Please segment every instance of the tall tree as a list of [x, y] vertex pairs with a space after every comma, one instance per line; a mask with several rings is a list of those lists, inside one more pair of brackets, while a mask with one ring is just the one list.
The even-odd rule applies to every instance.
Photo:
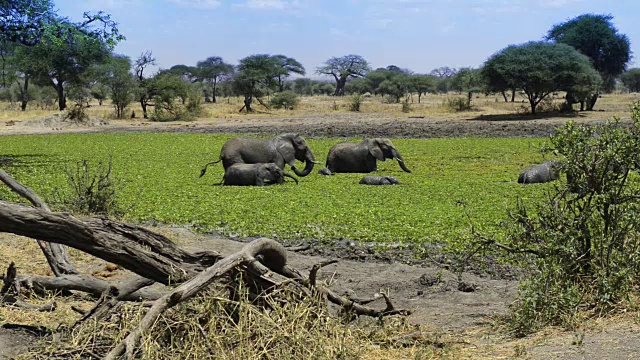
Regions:
[[428, 75], [412, 75], [409, 80], [411, 90], [418, 93], [418, 103], [420, 103], [422, 95], [431, 92], [435, 91], [437, 80], [434, 76]]
[[530, 42], [520, 45], [511, 45], [495, 54], [487, 60], [481, 72], [487, 83], [488, 91], [499, 91], [508, 90], [508, 86], [514, 86], [523, 90], [529, 101], [532, 114], [536, 114], [536, 107], [545, 97], [556, 91], [567, 91], [576, 86], [587, 86], [598, 81], [600, 77], [591, 65], [589, 59], [570, 46], [562, 44], [552, 44], [544, 42]]
[[276, 65], [277, 72], [275, 73], [278, 83], [278, 88], [280, 92], [284, 91], [284, 80], [292, 74], [290, 73], [295, 73], [301, 75], [305, 75], [306, 73], [305, 68], [298, 61], [293, 58], [286, 57], [285, 55], [275, 55], [272, 57]]
[[[611, 90], [615, 84], [614, 79], [625, 71], [627, 65], [631, 58], [630, 43], [628, 37], [624, 34], [620, 34], [610, 21], [614, 18], [610, 15], [584, 14], [566, 22], [554, 25], [547, 35], [545, 39], [572, 46], [580, 52], [590, 58], [593, 66], [599, 73], [606, 91]], [[591, 97], [587, 105], [587, 110], [592, 110], [599, 96], [600, 91], [598, 89]]]
[[454, 90], [462, 92], [467, 93], [467, 107], [470, 107], [472, 98], [474, 92], [481, 92], [486, 88], [485, 83], [483, 78], [479, 69], [465, 68], [461, 68], [452, 78], [451, 86]]
[[202, 61], [199, 61], [196, 66], [199, 79], [210, 85], [212, 98], [211, 102], [216, 103], [217, 87], [218, 83], [233, 73], [234, 69], [233, 65], [225, 63], [221, 57], [210, 57]]
[[251, 105], [254, 98], [261, 104], [266, 107], [266, 105], [261, 101], [260, 97], [264, 96], [270, 90], [274, 89], [276, 85], [276, 75], [278, 72], [278, 65], [274, 58], [267, 54], [259, 54], [246, 57], [240, 60], [233, 82], [235, 91], [240, 95], [244, 96], [244, 105], [239, 111], [246, 110], [246, 112], [253, 112]]
[[152, 55], [152, 51], [144, 51], [136, 60], [134, 64], [134, 73], [138, 83], [139, 94], [138, 95], [138, 100], [141, 106], [143, 113], [143, 118], [148, 120], [148, 114], [147, 107], [151, 105], [150, 103], [154, 95], [152, 87], [153, 83], [146, 79], [144, 73], [147, 68], [156, 64], [156, 59]]
[[349, 78], [356, 78], [365, 76], [370, 70], [370, 66], [365, 59], [358, 55], [347, 55], [339, 58], [334, 57], [326, 61], [324, 66], [319, 67], [315, 70], [317, 74], [333, 76], [336, 82], [336, 89], [334, 93], [335, 96], [343, 96], [346, 83]]
[[99, 67], [98, 71], [100, 76], [99, 81], [108, 88], [108, 92], [115, 110], [117, 118], [124, 118], [126, 109], [134, 99], [137, 84], [136, 79], [130, 72], [132, 64], [129, 57], [122, 55], [112, 55], [109, 60]]

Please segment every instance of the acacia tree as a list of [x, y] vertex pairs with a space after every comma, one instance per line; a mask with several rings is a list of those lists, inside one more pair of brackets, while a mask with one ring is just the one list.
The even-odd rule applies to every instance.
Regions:
[[112, 55], [109, 60], [99, 67], [99, 81], [107, 88], [114, 107], [117, 118], [124, 118], [126, 109], [133, 100], [136, 90], [136, 78], [130, 73], [131, 67], [131, 61], [129, 57], [122, 55]]
[[[613, 89], [616, 77], [623, 73], [631, 58], [630, 43], [628, 37], [624, 34], [620, 34], [610, 21], [614, 18], [610, 15], [584, 14], [566, 22], [556, 25], [548, 32], [546, 39], [559, 43], [570, 45], [589, 58], [593, 66], [599, 73], [606, 91]], [[599, 96], [600, 90], [599, 88], [591, 95], [587, 105], [587, 110], [592, 110]]]
[[630, 92], [640, 92], [640, 68], [629, 69], [629, 70], [622, 74], [621, 79], [622, 82], [627, 88]]
[[418, 103], [420, 103], [422, 95], [434, 91], [436, 86], [437, 80], [434, 76], [428, 75], [412, 75], [409, 79], [409, 83], [411, 91], [414, 91], [418, 93]]
[[599, 76], [590, 63], [589, 59], [570, 46], [562, 44], [554, 44], [542, 42], [530, 42], [520, 45], [511, 45], [495, 54], [486, 61], [481, 73], [485, 78], [489, 91], [501, 91], [508, 90], [508, 86], [514, 86], [523, 90], [529, 101], [532, 114], [536, 114], [536, 107], [545, 97], [554, 92], [562, 90], [566, 91], [578, 85], [586, 86], [595, 83], [599, 80]]
[[277, 72], [276, 72], [275, 76], [277, 79], [278, 84], [278, 88], [280, 92], [284, 91], [284, 80], [292, 74], [290, 73], [295, 73], [301, 75], [305, 75], [306, 71], [302, 64], [293, 58], [286, 57], [285, 55], [274, 55], [272, 57], [276, 65]]
[[247, 112], [252, 112], [251, 104], [254, 98], [265, 107], [267, 106], [259, 98], [265, 95], [267, 91], [274, 88], [276, 84], [275, 76], [278, 72], [278, 65], [274, 58], [267, 54], [259, 54], [246, 57], [240, 60], [233, 83], [235, 91], [240, 95], [244, 96], [244, 106], [240, 109], [240, 113], [243, 109]]
[[356, 78], [365, 76], [370, 70], [370, 66], [365, 59], [358, 55], [347, 55], [339, 58], [334, 57], [326, 61], [324, 66], [319, 67], [315, 70], [317, 74], [333, 76], [336, 82], [336, 88], [333, 96], [343, 96], [346, 83], [349, 78]]
[[221, 57], [210, 57], [202, 61], [199, 61], [196, 66], [197, 75], [199, 79], [209, 84], [210, 86], [212, 99], [211, 102], [216, 103], [217, 87], [218, 83], [233, 73], [234, 69], [233, 65], [225, 63]]
[[457, 91], [467, 93], [467, 107], [469, 108], [471, 104], [472, 97], [474, 92], [480, 92], [484, 91], [485, 87], [484, 79], [482, 77], [480, 69], [462, 68], [452, 77], [451, 82], [451, 88]]

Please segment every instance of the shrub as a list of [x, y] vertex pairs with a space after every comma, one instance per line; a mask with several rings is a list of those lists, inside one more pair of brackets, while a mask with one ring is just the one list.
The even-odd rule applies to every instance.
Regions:
[[78, 161], [73, 168], [66, 168], [65, 172], [70, 189], [69, 193], [62, 193], [58, 192], [54, 195], [56, 203], [60, 203], [66, 210], [70, 212], [83, 214], [120, 215], [121, 211], [116, 200], [116, 185], [111, 176], [112, 164], [111, 157], [107, 162], [100, 162], [93, 166], [86, 160]]
[[359, 94], [355, 94], [349, 98], [349, 110], [355, 112], [359, 112], [361, 107], [363, 100], [362, 96]]
[[[528, 270], [529, 274], [521, 284], [517, 301], [512, 304], [507, 324], [515, 335], [524, 335], [548, 325], [571, 325], [578, 314], [587, 316], [601, 314], [615, 309], [638, 292], [640, 273], [640, 203], [638, 178], [629, 175], [631, 170], [638, 170], [640, 163], [637, 152], [640, 145], [640, 105], [633, 106], [631, 127], [622, 127], [616, 119], [589, 127], [570, 122], [556, 130], [548, 149], [561, 157], [557, 170], [568, 175], [569, 182], [557, 184], [544, 201], [533, 206], [520, 201], [506, 223], [506, 240], [498, 247], [509, 252], [516, 263]], [[485, 241], [494, 246], [496, 241]]]
[[299, 97], [292, 91], [285, 91], [278, 93], [274, 94], [270, 102], [271, 106], [277, 109], [285, 108], [286, 109], [293, 110], [299, 103]]
[[402, 112], [405, 113], [409, 113], [411, 110], [411, 106], [408, 101], [408, 97], [402, 104]]
[[456, 97], [452, 98], [447, 98], [446, 101], [445, 106], [451, 110], [457, 112], [459, 112], [471, 110], [471, 107], [469, 102], [466, 98], [462, 97]]

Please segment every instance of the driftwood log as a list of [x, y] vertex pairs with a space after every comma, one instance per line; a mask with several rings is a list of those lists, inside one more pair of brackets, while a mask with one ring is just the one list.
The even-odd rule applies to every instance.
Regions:
[[[6, 172], [0, 170], [0, 180], [30, 201], [35, 207], [0, 200], [0, 232], [7, 232], [28, 237], [38, 241], [53, 270], [55, 277], [48, 277], [29, 275], [17, 275], [14, 265], [8, 270], [0, 296], [5, 304], [28, 306], [17, 299], [21, 289], [31, 290], [82, 291], [100, 298], [92, 309], [86, 312], [74, 327], [91, 318], [98, 319], [105, 317], [120, 301], [133, 300], [155, 300], [138, 326], [120, 343], [109, 352], [106, 359], [114, 359], [123, 354], [128, 360], [134, 357], [141, 334], [148, 330], [164, 311], [194, 296], [224, 275], [234, 271], [242, 271], [251, 278], [269, 287], [290, 283], [299, 288], [302, 294], [310, 294], [315, 291], [352, 314], [379, 317], [398, 314], [408, 315], [408, 311], [395, 309], [386, 294], [377, 294], [375, 298], [384, 298], [387, 305], [383, 310], [373, 309], [346, 297], [340, 296], [324, 286], [317, 283], [317, 272], [324, 266], [334, 263], [333, 259], [314, 266], [308, 277], [304, 277], [301, 273], [287, 264], [287, 250], [274, 240], [262, 238], [249, 243], [239, 252], [224, 258], [215, 252], [190, 253], [176, 246], [170, 239], [140, 227], [121, 223], [104, 218], [92, 218], [80, 219], [69, 214], [52, 212], [37, 195], [11, 178]], [[68, 246], [121, 266], [137, 275], [132, 278], [115, 284], [86, 275], [79, 274], [68, 260], [64, 246]], [[155, 282], [166, 285], [180, 285], [170, 291], [161, 291], [145, 288]], [[56, 304], [52, 305], [37, 310], [53, 310]]]

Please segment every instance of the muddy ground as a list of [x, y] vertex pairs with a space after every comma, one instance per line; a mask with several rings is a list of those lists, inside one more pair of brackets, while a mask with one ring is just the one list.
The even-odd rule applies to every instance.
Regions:
[[[411, 262], [406, 250], [393, 250], [380, 253], [364, 245], [341, 242], [334, 248], [318, 248], [313, 246], [304, 252], [291, 254], [290, 262], [294, 267], [307, 271], [315, 264], [327, 258], [339, 258], [339, 263], [323, 268], [322, 275], [337, 292], [353, 292], [359, 297], [368, 297], [381, 290], [388, 290], [397, 307], [410, 309], [414, 312], [408, 319], [415, 324], [428, 324], [434, 332], [452, 334], [460, 338], [465, 348], [460, 356], [470, 358], [511, 358], [515, 356], [536, 359], [633, 359], [640, 355], [640, 319], [636, 318], [588, 327], [578, 332], [553, 331], [520, 340], [509, 339], [489, 327], [496, 315], [503, 314], [516, 296], [517, 282], [509, 271], [497, 272], [494, 276], [469, 272], [462, 274], [464, 286], [460, 287], [457, 275], [429, 261]], [[595, 112], [585, 116], [543, 118], [530, 116], [514, 117], [476, 115], [468, 118], [426, 118], [422, 119], [374, 114], [333, 114], [329, 116], [271, 117], [244, 117], [232, 120], [210, 119], [180, 123], [152, 123], [138, 120], [120, 121], [94, 121], [89, 124], [72, 124], [55, 117], [51, 118], [0, 123], [0, 135], [75, 132], [161, 131], [205, 133], [269, 133], [298, 132], [304, 136], [353, 137], [363, 136], [410, 137], [485, 136], [508, 137], [549, 136], [555, 128], [570, 118], [577, 122], [596, 123], [610, 118], [609, 114]], [[180, 243], [189, 250], [214, 249], [224, 254], [232, 253], [242, 246], [244, 242], [212, 236], [200, 236], [182, 228], [169, 230], [184, 240]], [[33, 342], [34, 335], [23, 331], [0, 328], [0, 359], [16, 354]], [[95, 267], [104, 266], [103, 262], [96, 260]]]

